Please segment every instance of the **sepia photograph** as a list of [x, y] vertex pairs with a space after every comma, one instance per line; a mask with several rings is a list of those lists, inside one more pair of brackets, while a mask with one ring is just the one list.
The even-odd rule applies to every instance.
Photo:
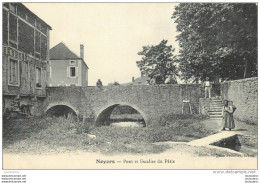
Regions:
[[2, 170], [117, 170], [149, 170], [231, 170], [248, 170], [246, 175], [258, 169], [258, 7], [256, 2], [230, 3], [218, 2], [139, 3], [113, 2], [86, 3], [58, 2], [54, 3], [24, 2], [2, 2]]

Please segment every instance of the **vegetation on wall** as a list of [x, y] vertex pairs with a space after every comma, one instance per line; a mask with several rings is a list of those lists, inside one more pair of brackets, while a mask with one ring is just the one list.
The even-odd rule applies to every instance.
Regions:
[[30, 54], [33, 55], [34, 55], [34, 29], [32, 28], [28, 25], [22, 21], [19, 20], [19, 45], [18, 45], [20, 50]]
[[[4, 7], [10, 9], [10, 12], [3, 9], [3, 23], [2, 21], [3, 29], [3, 43], [8, 44], [12, 47], [20, 50], [26, 53], [36, 57], [45, 60], [47, 55], [47, 33], [48, 27], [46, 23], [41, 20], [20, 3], [11, 3], [12, 7], [9, 3], [4, 3]], [[10, 41], [8, 43], [8, 36]], [[17, 16], [21, 18], [17, 19]], [[37, 29], [33, 28], [36, 27]], [[9, 31], [9, 35], [8, 34]]]
[[40, 32], [36, 30], [35, 33], [35, 52], [41, 53], [40, 52]]
[[3, 43], [6, 44], [8, 43], [8, 15], [7, 11], [3, 10], [3, 25], [2, 23], [3, 29]]
[[46, 37], [42, 35], [41, 36], [41, 59], [45, 60], [46, 59], [47, 49], [47, 37]]
[[9, 16], [9, 25], [10, 23], [9, 38], [10, 40], [17, 41], [17, 17], [10, 13]]

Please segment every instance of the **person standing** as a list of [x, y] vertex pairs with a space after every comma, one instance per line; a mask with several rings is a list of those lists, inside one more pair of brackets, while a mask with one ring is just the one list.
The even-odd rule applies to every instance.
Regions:
[[172, 84], [172, 76], [170, 75], [169, 74], [165, 80], [164, 84]]
[[205, 91], [205, 97], [206, 99], [208, 94], [209, 98], [211, 98], [211, 92], [212, 84], [209, 80], [209, 77], [206, 77], [206, 81], [203, 82], [203, 86]]
[[227, 127], [230, 131], [235, 128], [234, 118], [233, 117], [233, 113], [235, 112], [236, 108], [233, 104], [233, 102], [231, 101], [225, 100], [224, 103], [223, 110], [222, 108], [223, 122], [223, 129], [221, 130], [225, 130]]
[[156, 80], [155, 76], [153, 76], [149, 83], [151, 85], [155, 85], [156, 84]]
[[233, 104], [232, 100], [231, 102], [230, 100], [228, 103], [229, 111], [228, 109], [229, 116], [229, 120], [228, 127], [226, 127], [230, 129], [228, 130], [231, 130], [235, 128], [235, 124], [233, 114], [235, 112], [236, 108]]
[[225, 130], [226, 126], [227, 126], [227, 122], [229, 117], [228, 118], [229, 113], [227, 112], [228, 110], [228, 100], [224, 100], [224, 105], [222, 109], [222, 117], [223, 121], [222, 119], [223, 129], [221, 130]]
[[103, 85], [101, 80], [99, 78], [96, 84], [97, 87], [102, 87]]
[[169, 75], [168, 75], [164, 82], [164, 84], [177, 84], [177, 82], [175, 76]]

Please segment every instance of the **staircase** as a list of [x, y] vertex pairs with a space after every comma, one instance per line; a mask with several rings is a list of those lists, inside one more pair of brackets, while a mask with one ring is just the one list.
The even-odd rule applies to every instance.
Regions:
[[200, 98], [200, 113], [206, 115], [207, 115], [212, 119], [222, 119], [222, 108], [223, 104], [221, 99], [217, 98]]

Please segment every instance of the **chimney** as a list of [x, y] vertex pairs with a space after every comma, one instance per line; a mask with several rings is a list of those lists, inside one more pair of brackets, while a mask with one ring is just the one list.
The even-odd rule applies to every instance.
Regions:
[[80, 59], [81, 57], [84, 61], [84, 45], [82, 44], [80, 44]]
[[134, 76], [133, 78], [132, 76], [132, 82], [136, 81], [135, 80]]

